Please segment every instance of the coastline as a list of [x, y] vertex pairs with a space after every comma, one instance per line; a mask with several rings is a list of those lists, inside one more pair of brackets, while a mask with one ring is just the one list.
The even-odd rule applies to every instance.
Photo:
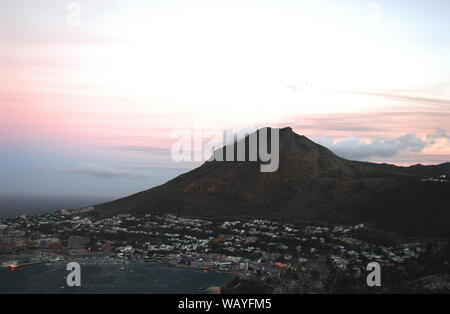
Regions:
[[[241, 279], [247, 277], [247, 275], [241, 272], [233, 271], [220, 271], [220, 270], [202, 267], [186, 265], [182, 264], [177, 264], [169, 263], [158, 260], [153, 260], [149, 262], [158, 263], [167, 266], [171, 266], [177, 268], [196, 270], [200, 270], [212, 272], [222, 274], [231, 274]], [[221, 286], [212, 286], [205, 288], [199, 288], [197, 289], [207, 291], [211, 294], [221, 294], [223, 289], [228, 283], [225, 284]], [[232, 281], [231, 279], [230, 282]]]
[[205, 290], [208, 291], [212, 294], [221, 294], [222, 287], [218, 286], [213, 286], [209, 287]]
[[177, 267], [172, 267], [168, 264], [156, 263], [150, 263], [146, 265], [140, 261], [131, 262], [127, 264], [98, 264], [94, 261], [86, 261], [86, 265], [82, 266], [82, 288], [69, 289], [66, 285], [65, 280], [66, 270], [65, 263], [43, 263], [21, 267], [13, 271], [1, 271], [0, 288], [0, 293], [81, 293], [85, 292], [94, 293], [130, 293], [145, 294], [149, 293], [172, 294], [182, 293], [191, 294], [220, 294], [222, 288], [235, 278], [229, 274], [219, 274], [215, 272], [204, 273], [193, 268]]

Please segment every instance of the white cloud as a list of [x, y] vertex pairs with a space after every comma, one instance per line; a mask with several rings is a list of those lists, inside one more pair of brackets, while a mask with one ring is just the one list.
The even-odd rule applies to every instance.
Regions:
[[392, 157], [402, 153], [420, 153], [427, 147], [435, 144], [436, 139], [444, 138], [450, 141], [450, 137], [445, 130], [441, 128], [437, 128], [435, 133], [427, 135], [425, 139], [420, 138], [415, 134], [408, 134], [391, 139], [381, 138], [376, 138], [369, 142], [365, 142], [356, 137], [351, 137], [336, 141], [330, 137], [315, 139], [316, 142], [328, 148], [336, 154], [344, 158], [352, 160], [367, 160], [373, 157]]
[[438, 139], [442, 139], [442, 138], [446, 139], [450, 141], [450, 134], [445, 130], [439, 127], [438, 127], [435, 132], [436, 133], [427, 135], [427, 139], [430, 143], [431, 144], [435, 144], [436, 140]]

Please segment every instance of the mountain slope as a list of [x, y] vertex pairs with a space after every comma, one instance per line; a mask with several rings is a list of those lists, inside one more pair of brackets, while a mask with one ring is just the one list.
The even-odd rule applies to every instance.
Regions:
[[[408, 235], [421, 236], [446, 237], [450, 236], [450, 184], [421, 181], [414, 171], [409, 172], [403, 168], [390, 165], [380, 165], [363, 162], [349, 161], [337, 156], [327, 149], [293, 132], [291, 128], [280, 129], [280, 162], [278, 171], [271, 173], [260, 173], [260, 162], [209, 162], [158, 187], [118, 200], [96, 206], [96, 213], [101, 216], [107, 216], [119, 213], [146, 214], [167, 212], [190, 216], [207, 217], [243, 216], [337, 223], [354, 223], [361, 222], [372, 223], [379, 227]], [[245, 140], [248, 146], [248, 136]]]

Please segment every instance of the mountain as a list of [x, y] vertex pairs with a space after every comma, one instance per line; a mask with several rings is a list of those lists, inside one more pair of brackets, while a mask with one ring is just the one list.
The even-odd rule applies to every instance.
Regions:
[[444, 164], [424, 166], [426, 165], [419, 164], [408, 167], [400, 167], [392, 165], [386, 164], [381, 164], [380, 167], [385, 167], [400, 173], [413, 175], [423, 177], [425, 178], [436, 177], [443, 175], [446, 175], [446, 177], [450, 177], [450, 161]]
[[[95, 206], [97, 215], [102, 217], [122, 213], [129, 213], [137, 215], [148, 213], [171, 213], [181, 215], [199, 217], [225, 217], [238, 216], [269, 218], [293, 221], [309, 221], [329, 223], [368, 223], [380, 228], [397, 232], [410, 236], [439, 237], [450, 237], [450, 183], [422, 182], [422, 177], [438, 174], [448, 168], [449, 163], [437, 166], [414, 166], [409, 168], [346, 160], [335, 155], [328, 149], [313, 142], [307, 138], [294, 133], [291, 128], [279, 129], [279, 170], [271, 173], [260, 172], [261, 161], [253, 162], [231, 162], [211, 161], [160, 186], [111, 202]], [[248, 146], [249, 136], [242, 140]], [[218, 153], [223, 153], [224, 147]]]

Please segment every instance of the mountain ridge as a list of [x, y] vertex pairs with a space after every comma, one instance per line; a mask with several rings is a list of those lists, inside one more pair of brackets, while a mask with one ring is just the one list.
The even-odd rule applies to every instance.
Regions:
[[[209, 217], [238, 216], [273, 218], [291, 220], [321, 221], [329, 223], [354, 223], [365, 222], [384, 229], [412, 236], [450, 237], [450, 183], [421, 182], [426, 168], [432, 173], [447, 169], [450, 163], [433, 166], [413, 167], [411, 172], [405, 167], [347, 160], [336, 155], [326, 148], [296, 133], [290, 128], [279, 129], [279, 170], [272, 173], [261, 173], [259, 167], [262, 161], [252, 162], [230, 162], [208, 161], [198, 168], [177, 177], [160, 186], [117, 200], [95, 206], [96, 213], [100, 216], [106, 216], [122, 213], [138, 215], [149, 213], [168, 213], [205, 218]], [[248, 136], [243, 139], [248, 147]]]

